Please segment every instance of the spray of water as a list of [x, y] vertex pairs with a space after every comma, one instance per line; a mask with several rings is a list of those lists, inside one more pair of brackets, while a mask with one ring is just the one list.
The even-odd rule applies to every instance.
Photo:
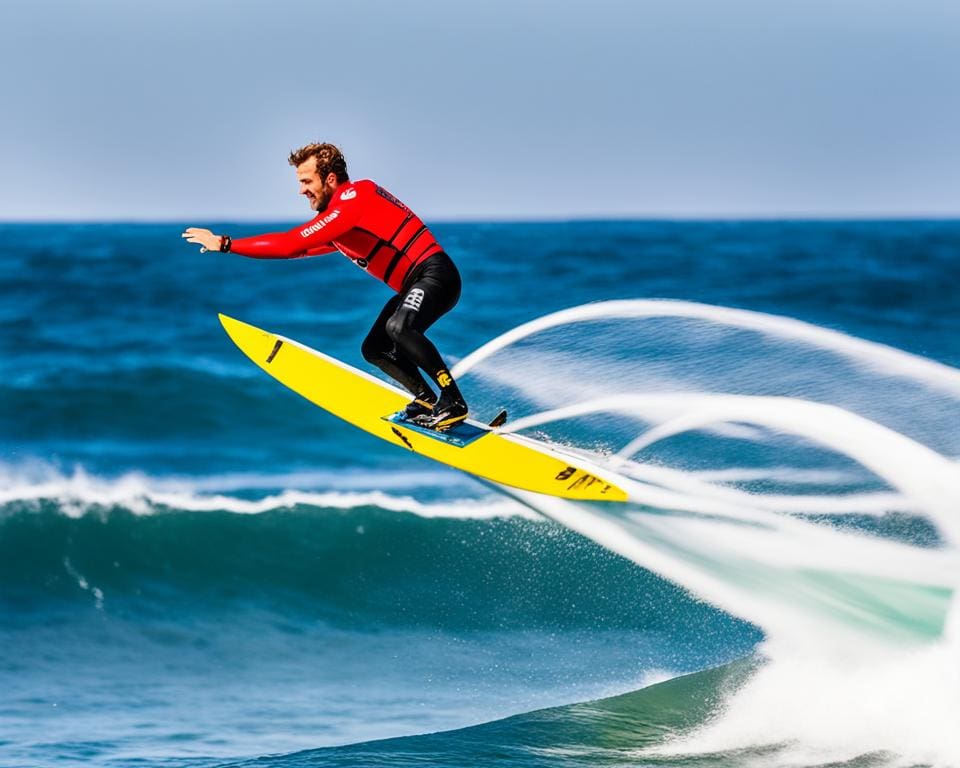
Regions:
[[665, 748], [680, 753], [725, 752], [776, 744], [779, 763], [828, 762], [886, 750], [896, 760], [960, 764], [960, 739], [954, 735], [960, 716], [955, 588], [960, 580], [960, 470], [952, 457], [960, 454], [960, 437], [943, 427], [960, 417], [960, 371], [895, 349], [783, 317], [673, 301], [619, 301], [574, 308], [527, 323], [481, 347], [458, 364], [454, 374], [478, 376], [497, 399], [520, 404], [509, 430], [549, 440], [604, 465], [630, 493], [630, 505], [588, 505], [512, 491], [521, 502], [765, 630], [767, 664], [735, 695], [707, 728]]

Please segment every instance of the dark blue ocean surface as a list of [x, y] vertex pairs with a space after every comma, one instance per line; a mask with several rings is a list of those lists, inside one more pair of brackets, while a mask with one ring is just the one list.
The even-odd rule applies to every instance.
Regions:
[[[763, 633], [470, 479], [369, 437], [314, 408], [251, 365], [222, 332], [218, 311], [295, 339], [368, 371], [358, 346], [390, 292], [339, 256], [273, 261], [198, 251], [180, 241], [181, 224], [0, 224], [0, 715], [0, 766], [211, 764], [468, 726], [502, 717], [636, 690], [650, 681], [747, 657]], [[462, 302], [429, 334], [452, 362], [524, 322], [568, 307], [616, 299], [664, 298], [790, 317], [960, 367], [960, 223], [949, 221], [831, 222], [699, 222], [439, 223], [434, 231], [464, 275]], [[278, 759], [280, 764], [458, 764], [450, 745], [418, 744], [383, 747]], [[554, 739], [538, 715], [466, 735], [462, 764], [494, 763], [496, 740]], [[464, 392], [483, 409], [524, 407], [489, 398], [480, 378], [467, 378]], [[602, 387], [605, 368], [591, 361], [556, 373]], [[625, 713], [650, 707], [645, 700], [617, 705], [590, 729], [609, 732]], [[209, 224], [239, 237], [290, 224]], [[759, 352], [731, 346], [727, 365], [749, 364]], [[617, 342], [603, 348], [611, 366], [635, 353]], [[538, 742], [525, 753], [533, 765], [550, 751]], [[570, 345], [594, 345], [605, 339], [577, 338]]]
[[[217, 317], [218, 311], [291, 337], [365, 369], [358, 346], [390, 292], [338, 255], [300, 260], [258, 260], [196, 251], [179, 240], [179, 225], [9, 225], [0, 225], [4, 372], [0, 432], [4, 454], [16, 461], [39, 457], [106, 473], [127, 471], [203, 473], [307, 468], [405, 466], [410, 460], [361, 435], [348, 435], [332, 420], [303, 410], [299, 398], [268, 381], [225, 341]], [[452, 224], [437, 226], [438, 237], [459, 264], [466, 285], [460, 305], [431, 332], [439, 347], [454, 359], [521, 323], [553, 311], [600, 300], [647, 297], [680, 299], [786, 315], [953, 364], [960, 360], [960, 293], [958, 289], [960, 224], [952, 222], [855, 222]], [[283, 225], [218, 225], [241, 236]]]

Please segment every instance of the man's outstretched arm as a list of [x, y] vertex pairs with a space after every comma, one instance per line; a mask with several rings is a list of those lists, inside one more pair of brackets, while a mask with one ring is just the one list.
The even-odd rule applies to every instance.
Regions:
[[337, 250], [330, 242], [354, 227], [359, 217], [359, 208], [355, 205], [345, 204], [326, 210], [309, 222], [286, 232], [269, 233], [245, 238], [234, 239], [216, 234], [207, 229], [192, 227], [185, 230], [182, 236], [188, 243], [199, 244], [202, 251], [223, 251], [256, 258], [277, 258], [282, 259], [324, 254]]
[[189, 243], [201, 245], [201, 252], [212, 251], [232, 252], [255, 258], [268, 258], [281, 259], [320, 255], [335, 252], [337, 248], [329, 243], [306, 248], [303, 242], [289, 243], [287, 239], [288, 233], [271, 233], [235, 240], [227, 236], [218, 235], [207, 229], [192, 227], [185, 230], [182, 236]]

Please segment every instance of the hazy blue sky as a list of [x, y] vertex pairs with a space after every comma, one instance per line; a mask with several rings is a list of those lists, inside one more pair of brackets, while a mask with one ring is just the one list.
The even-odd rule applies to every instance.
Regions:
[[321, 138], [342, 144], [354, 178], [373, 177], [429, 218], [506, 218], [583, 216], [960, 215], [960, 3], [956, 0], [697, 0], [592, 0], [588, 2], [327, 0], [0, 0], [0, 218], [164, 218], [200, 223], [215, 218], [310, 218], [285, 159], [290, 148]]

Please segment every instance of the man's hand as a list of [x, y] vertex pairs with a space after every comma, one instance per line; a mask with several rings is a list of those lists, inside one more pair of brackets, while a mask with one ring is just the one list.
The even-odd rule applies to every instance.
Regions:
[[208, 251], [219, 251], [221, 243], [221, 237], [213, 233], [207, 229], [192, 227], [186, 229], [181, 236], [189, 243], [201, 245], [201, 253]]

